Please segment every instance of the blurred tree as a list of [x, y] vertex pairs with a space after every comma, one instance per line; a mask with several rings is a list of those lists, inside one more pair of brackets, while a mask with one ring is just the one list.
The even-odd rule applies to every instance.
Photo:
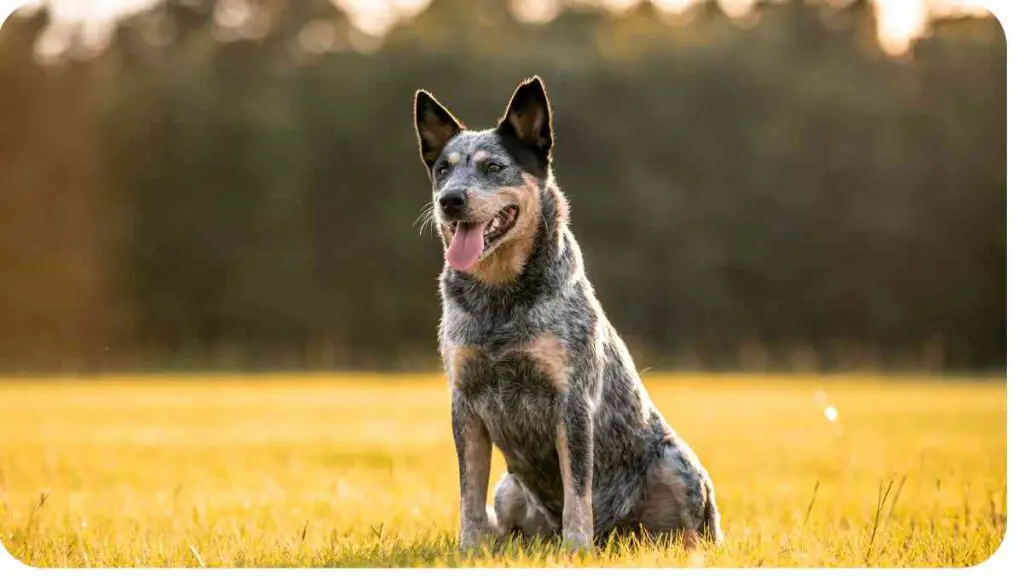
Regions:
[[48, 14], [43, 10], [28, 18], [13, 18], [0, 35], [0, 108], [4, 112], [0, 127], [0, 305], [0, 368], [52, 370], [59, 369], [84, 369], [102, 362], [105, 333], [116, 320], [117, 309], [106, 297], [106, 281], [109, 265], [100, 182], [101, 157], [94, 96], [96, 77], [89, 64], [70, 61], [46, 69], [36, 63], [33, 53], [36, 38], [48, 22]]
[[171, 0], [121, 22], [110, 47], [97, 57], [43, 66], [31, 54], [47, 16], [15, 17], [0, 31], [0, 163], [4, 194], [0, 220], [0, 369], [104, 368], [419, 369], [436, 367], [437, 276], [442, 263], [436, 239], [415, 232], [416, 213], [429, 198], [429, 184], [416, 155], [409, 112], [413, 90], [426, 86], [471, 125], [495, 122], [516, 80], [542, 73], [554, 98], [557, 140], [555, 170], [572, 203], [573, 222], [602, 302], [644, 364], [663, 368], [1004, 369], [1006, 351], [1006, 58], [1003, 32], [992, 18], [940, 21], [906, 58], [890, 59], [879, 48], [869, 3], [761, 2], [746, 25], [732, 21], [713, 3], [702, 3], [680, 16], [666, 16], [645, 2], [620, 15], [578, 5], [544, 25], [520, 23], [506, 2], [438, 0], [376, 42], [328, 1]]

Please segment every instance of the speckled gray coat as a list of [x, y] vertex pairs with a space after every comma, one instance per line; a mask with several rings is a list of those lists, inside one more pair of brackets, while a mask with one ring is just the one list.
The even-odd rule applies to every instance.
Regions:
[[[569, 544], [585, 548], [605, 540], [611, 532], [679, 533], [690, 544], [699, 536], [720, 543], [722, 535], [711, 479], [691, 449], [680, 439], [651, 402], [625, 345], [606, 317], [585, 274], [581, 251], [569, 228], [567, 204], [554, 179], [550, 165], [553, 140], [550, 109], [543, 83], [536, 77], [519, 86], [499, 127], [481, 132], [469, 131], [428, 94], [418, 92], [415, 113], [423, 160], [431, 174], [435, 198], [455, 188], [474, 190], [469, 199], [496, 210], [502, 206], [488, 203], [488, 190], [515, 188], [517, 194], [535, 194], [533, 227], [525, 232], [524, 255], [508, 279], [498, 282], [445, 265], [439, 281], [443, 309], [438, 338], [452, 388], [452, 428], [459, 463], [461, 495], [460, 542], [465, 549], [477, 544], [482, 536], [518, 532], [542, 538], [561, 534]], [[497, 488], [491, 516], [484, 505], [492, 444], [503, 454], [509, 470]], [[484, 170], [467, 159], [482, 158], [501, 165], [499, 170]], [[441, 238], [452, 219], [435, 210]], [[482, 258], [504, 257], [497, 246]], [[519, 221], [525, 221], [525, 195], [521, 197]]]

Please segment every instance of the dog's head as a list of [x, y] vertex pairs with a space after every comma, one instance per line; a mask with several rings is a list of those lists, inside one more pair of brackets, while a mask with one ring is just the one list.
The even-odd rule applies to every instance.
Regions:
[[541, 218], [541, 194], [549, 178], [553, 139], [550, 105], [541, 78], [534, 77], [520, 85], [512, 97], [502, 118], [494, 128], [481, 131], [469, 130], [427, 91], [418, 90], [415, 97], [414, 116], [422, 160], [431, 179], [433, 192], [432, 203], [435, 223], [446, 248], [446, 260], [452, 268], [499, 280], [508, 276], [503, 270], [518, 270], [527, 256]]

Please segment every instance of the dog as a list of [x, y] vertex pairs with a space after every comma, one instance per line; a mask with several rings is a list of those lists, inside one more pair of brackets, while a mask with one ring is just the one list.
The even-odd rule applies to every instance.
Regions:
[[[460, 483], [459, 548], [464, 551], [517, 534], [525, 538], [562, 539], [563, 545], [581, 551], [606, 543], [613, 533], [681, 536], [685, 547], [724, 541], [711, 478], [692, 450], [675, 432], [651, 402], [624, 343], [606, 317], [585, 272], [580, 249], [569, 228], [569, 206], [552, 173], [553, 126], [551, 108], [544, 83], [537, 75], [519, 84], [496, 128], [471, 131], [426, 90], [416, 90], [413, 111], [421, 158], [432, 183], [432, 215], [445, 250], [445, 263], [439, 279], [442, 311], [439, 333], [440, 354], [451, 389], [451, 419]], [[493, 444], [503, 455], [508, 469], [496, 489], [492, 508], [486, 504]]]

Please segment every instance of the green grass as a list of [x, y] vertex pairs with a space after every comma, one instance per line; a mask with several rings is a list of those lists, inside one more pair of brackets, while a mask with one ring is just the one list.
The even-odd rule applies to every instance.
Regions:
[[[1004, 379], [940, 381], [873, 378], [661, 376], [646, 378], [652, 397], [677, 431], [693, 446], [713, 476], [728, 542], [723, 548], [687, 554], [674, 542], [647, 544], [621, 541], [583, 558], [528, 543], [470, 557], [457, 553], [458, 480], [449, 427], [448, 391], [440, 375], [408, 376], [139, 377], [88, 381], [0, 380], [0, 540], [15, 557], [33, 566], [605, 566], [964, 566], [982, 563], [1000, 545], [1006, 518], [1006, 388]], [[505, 466], [496, 451], [491, 488]], [[831, 405], [839, 416], [832, 422], [824, 415]]]

